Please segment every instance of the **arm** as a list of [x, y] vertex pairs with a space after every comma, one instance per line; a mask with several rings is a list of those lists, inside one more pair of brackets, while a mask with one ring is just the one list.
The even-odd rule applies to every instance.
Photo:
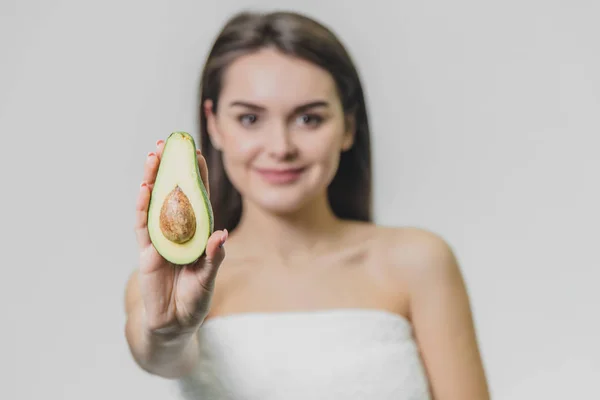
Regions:
[[459, 267], [452, 251], [442, 239], [431, 233], [419, 233], [414, 247], [417, 251], [411, 252], [411, 289], [410, 311], [416, 338], [421, 350], [423, 359], [430, 381], [434, 398], [441, 400], [488, 400], [490, 395], [480, 354], [467, 291]]
[[190, 335], [174, 337], [169, 337], [168, 334], [161, 335], [147, 331], [144, 325], [144, 308], [137, 280], [138, 273], [136, 270], [128, 280], [125, 295], [126, 324], [125, 329], [126, 338], [132, 355], [137, 364], [144, 370], [152, 374], [171, 379], [180, 377], [189, 373], [197, 361], [199, 348], [196, 335]]

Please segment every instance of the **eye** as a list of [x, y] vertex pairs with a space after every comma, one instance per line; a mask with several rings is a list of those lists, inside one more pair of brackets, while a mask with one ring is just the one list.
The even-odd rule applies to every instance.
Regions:
[[258, 117], [254, 114], [246, 114], [239, 116], [238, 119], [242, 125], [247, 126], [251, 125], [256, 122], [257, 118]]
[[298, 117], [298, 123], [302, 125], [305, 125], [311, 127], [315, 127], [319, 125], [322, 122], [323, 118], [318, 115], [310, 114], [304, 114]]

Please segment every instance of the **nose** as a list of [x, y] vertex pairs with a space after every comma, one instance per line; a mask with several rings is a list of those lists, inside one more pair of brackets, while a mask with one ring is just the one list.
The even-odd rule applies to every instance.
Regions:
[[294, 158], [298, 154], [298, 149], [294, 142], [289, 131], [284, 127], [280, 127], [272, 130], [271, 135], [268, 135], [266, 147], [270, 156], [278, 160], [286, 160]]

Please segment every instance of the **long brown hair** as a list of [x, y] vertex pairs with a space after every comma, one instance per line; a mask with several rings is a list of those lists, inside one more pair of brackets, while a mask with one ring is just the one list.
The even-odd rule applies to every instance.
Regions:
[[200, 143], [202, 152], [207, 162], [209, 173], [210, 196], [214, 211], [216, 229], [234, 230], [241, 218], [242, 208], [241, 197], [226, 175], [220, 152], [212, 146], [208, 134], [204, 103], [208, 98], [213, 101], [213, 112], [217, 112], [219, 95], [222, 85], [222, 77], [227, 66], [238, 57], [271, 46], [286, 54], [295, 56], [318, 65], [328, 71], [335, 81], [344, 111], [354, 118], [355, 128], [354, 144], [350, 149], [342, 153], [338, 170], [328, 189], [328, 197], [334, 214], [340, 218], [363, 221], [372, 221], [372, 188], [370, 142], [370, 133], [364, 95], [360, 79], [352, 60], [343, 45], [331, 31], [320, 23], [299, 13], [278, 11], [270, 13], [242, 12], [229, 19], [216, 39], [209, 54], [202, 73], [200, 84], [199, 109]]

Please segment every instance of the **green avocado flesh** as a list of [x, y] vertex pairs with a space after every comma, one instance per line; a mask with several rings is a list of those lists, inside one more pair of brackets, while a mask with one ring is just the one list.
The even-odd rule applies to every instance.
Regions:
[[214, 217], [209, 197], [201, 177], [197, 158], [195, 141], [189, 133], [176, 131], [170, 134], [165, 143], [159, 167], [150, 200], [147, 225], [151, 241], [159, 254], [168, 261], [177, 265], [182, 265], [194, 262], [204, 253], [208, 239], [214, 228]]

